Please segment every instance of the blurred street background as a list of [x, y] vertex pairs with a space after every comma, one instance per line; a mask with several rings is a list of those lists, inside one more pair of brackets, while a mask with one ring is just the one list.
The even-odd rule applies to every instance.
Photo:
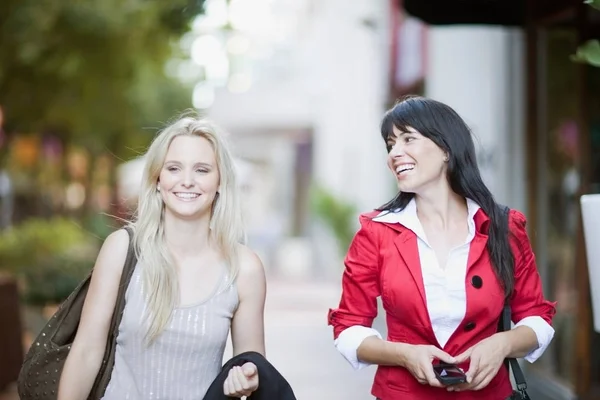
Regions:
[[[600, 335], [594, 328], [592, 293], [600, 289], [590, 283], [586, 253], [600, 238], [583, 234], [580, 196], [600, 191], [600, 0], [460, 0], [0, 0], [0, 400], [16, 400], [14, 385], [25, 351], [52, 312], [90, 270], [103, 239], [131, 215], [138, 194], [144, 151], [158, 129], [185, 110], [194, 109], [224, 127], [230, 136], [243, 189], [250, 246], [259, 253], [267, 271], [269, 283], [266, 318], [267, 354], [293, 386], [299, 400], [369, 400], [374, 367], [356, 372], [334, 349], [326, 312], [338, 303], [344, 253], [357, 227], [358, 213], [374, 209], [395, 196], [396, 185], [385, 165], [386, 150], [378, 129], [383, 112], [404, 94], [421, 94], [449, 104], [469, 123], [476, 138], [479, 166], [497, 201], [524, 212], [548, 298], [558, 301], [554, 342], [539, 362], [524, 365], [532, 399], [600, 399]], [[385, 331], [381, 314], [375, 324]]]

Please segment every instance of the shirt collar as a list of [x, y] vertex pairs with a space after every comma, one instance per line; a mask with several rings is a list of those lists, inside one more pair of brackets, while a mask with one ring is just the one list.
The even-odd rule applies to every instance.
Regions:
[[[426, 235], [420, 222], [417, 215], [417, 208], [415, 199], [413, 198], [403, 210], [383, 211], [373, 218], [373, 221], [383, 223], [398, 223], [411, 230], [420, 238], [426, 242]], [[469, 233], [468, 234], [468, 241], [472, 240], [475, 234], [475, 223], [474, 219], [475, 215], [480, 208], [480, 206], [472, 200], [466, 197], [466, 201], [468, 212], [467, 220]]]

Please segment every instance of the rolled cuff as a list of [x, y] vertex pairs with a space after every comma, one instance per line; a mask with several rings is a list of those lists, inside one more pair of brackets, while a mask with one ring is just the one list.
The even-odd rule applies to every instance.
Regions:
[[524, 359], [531, 363], [535, 362], [545, 351], [551, 342], [555, 332], [554, 328], [541, 317], [537, 316], [530, 316], [524, 318], [515, 324], [515, 328], [521, 326], [526, 326], [533, 330], [537, 336], [538, 348], [534, 350], [524, 357]]
[[347, 328], [342, 331], [334, 342], [336, 348], [352, 366], [356, 370], [360, 370], [372, 364], [363, 362], [358, 360], [357, 351], [359, 347], [367, 337], [376, 336], [380, 339], [382, 339], [381, 335], [377, 330], [363, 326], [357, 325]]

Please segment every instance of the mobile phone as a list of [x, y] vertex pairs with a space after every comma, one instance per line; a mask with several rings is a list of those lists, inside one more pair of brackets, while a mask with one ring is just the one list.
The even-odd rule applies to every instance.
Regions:
[[439, 364], [433, 364], [434, 373], [435, 373], [438, 380], [445, 386], [458, 384], [466, 382], [466, 375], [463, 370], [454, 365], [450, 364], [445, 364], [441, 363]]

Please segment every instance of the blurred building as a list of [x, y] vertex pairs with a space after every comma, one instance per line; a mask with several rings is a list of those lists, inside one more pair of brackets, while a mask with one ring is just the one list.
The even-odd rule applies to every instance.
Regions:
[[599, 33], [599, 14], [579, 0], [376, 0], [345, 1], [339, 0], [207, 0], [207, 13], [194, 24], [194, 32], [183, 45], [191, 52], [195, 66], [178, 69], [193, 80], [203, 76], [194, 93], [194, 103], [233, 135], [237, 156], [254, 166], [246, 187], [244, 200], [250, 219], [249, 243], [260, 252], [270, 272], [295, 277], [340, 275], [341, 256], [331, 228], [315, 217], [310, 193], [314, 186], [324, 187], [332, 196], [355, 207], [355, 214], [381, 205], [395, 194], [395, 184], [385, 169], [385, 150], [378, 131], [383, 112], [402, 94], [420, 93], [452, 105], [473, 129], [482, 175], [499, 202], [526, 212], [539, 268], [549, 298], [559, 300], [554, 343], [541, 360], [526, 368], [534, 397], [549, 399], [592, 398], [600, 383], [600, 337], [593, 331], [590, 316], [589, 288], [579, 209], [580, 194], [600, 192], [600, 71], [571, 61], [578, 44]]
[[600, 384], [600, 335], [593, 331], [590, 312], [589, 286], [579, 204], [581, 194], [600, 192], [600, 69], [574, 63], [570, 58], [580, 44], [600, 34], [600, 14], [581, 1], [563, 0], [540, 1], [463, 1], [405, 0], [399, 3], [404, 11], [431, 25], [428, 29], [424, 90], [427, 95], [449, 103], [468, 121], [480, 142], [479, 160], [487, 182], [500, 202], [525, 211], [529, 221], [529, 230], [548, 297], [558, 301], [558, 311], [555, 320], [556, 335], [553, 344], [542, 358], [526, 368], [533, 398], [554, 399], [598, 399]]
[[[246, 69], [230, 55], [230, 75], [229, 83], [207, 92], [203, 85], [201, 104], [208, 97], [211, 104], [206, 108], [207, 114], [232, 133], [237, 155], [252, 162], [257, 166], [245, 201], [251, 205], [249, 239], [252, 246], [262, 251], [263, 261], [274, 272], [298, 278], [340, 271], [341, 265], [338, 248], [329, 230], [318, 220], [311, 217], [311, 194], [314, 187], [322, 187], [331, 195], [354, 205], [357, 210], [368, 210], [382, 204], [392, 196], [394, 187], [386, 172], [384, 144], [379, 135], [378, 124], [386, 106], [388, 85], [389, 31], [389, 4], [385, 1], [344, 1], [277, 0], [269, 2], [230, 2], [230, 17], [237, 14], [236, 7], [249, 6], [243, 12], [256, 23], [246, 25], [240, 17], [236, 31], [223, 41], [229, 46], [247, 42], [245, 54]], [[204, 36], [217, 35], [204, 20]]]

